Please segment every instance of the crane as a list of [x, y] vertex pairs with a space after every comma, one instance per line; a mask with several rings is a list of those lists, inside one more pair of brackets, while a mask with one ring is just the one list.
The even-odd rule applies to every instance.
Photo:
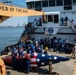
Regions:
[[[3, 4], [6, 2], [2, 2], [1, 4], [0, 2], [0, 22], [2, 22], [10, 17], [14, 17], [23, 16], [35, 16], [44, 15], [44, 12], [42, 11], [38, 11], [32, 10], [25, 8], [23, 8], [11, 5]], [[9, 3], [8, 0], [7, 3]]]

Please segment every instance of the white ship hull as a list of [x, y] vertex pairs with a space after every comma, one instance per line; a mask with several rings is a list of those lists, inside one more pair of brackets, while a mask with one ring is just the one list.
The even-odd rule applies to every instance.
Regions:
[[[62, 38], [64, 41], [64, 39], [68, 39], [69, 41], [74, 42], [74, 40], [76, 32], [76, 9], [75, 11], [76, 5], [76, 1], [74, 0], [69, 0], [69, 3], [67, 0], [63, 0], [62, 5], [61, 3], [59, 4], [56, 2], [59, 0], [55, 0], [55, 4], [54, 4], [54, 0], [53, 0], [52, 4], [53, 2], [53, 5], [52, 5], [50, 0], [45, 0], [45, 2], [49, 4], [46, 5], [45, 3], [46, 6], [44, 6], [44, 0], [26, 0], [27, 7], [29, 8], [28, 5], [31, 6], [28, 4], [32, 3], [31, 7], [32, 5], [31, 9], [33, 9], [38, 10], [36, 8], [38, 3], [40, 2], [41, 3], [40, 7], [43, 12], [45, 12], [47, 17], [46, 16], [47, 20], [47, 23], [45, 23], [42, 21], [42, 26], [37, 26], [36, 29], [32, 35], [31, 33], [31, 36], [37, 38], [35, 39], [45, 38], [43, 37], [48, 37], [52, 38], [53, 37]], [[35, 17], [38, 21], [40, 17], [43, 19], [43, 17], [42, 16], [31, 16], [33, 17], [28, 17], [28, 22], [33, 22], [34, 20]], [[62, 26], [61, 18], [63, 17], [65, 20], [66, 15], [68, 17], [67, 26], [65, 21], [64, 21]], [[50, 27], [53, 28], [53, 32], [52, 33], [46, 32]], [[52, 15], [52, 20], [49, 20], [48, 15]], [[44, 31], [43, 29], [45, 26], [46, 30]], [[56, 23], [56, 18], [58, 20]], [[72, 21], [73, 19], [73, 23]]]

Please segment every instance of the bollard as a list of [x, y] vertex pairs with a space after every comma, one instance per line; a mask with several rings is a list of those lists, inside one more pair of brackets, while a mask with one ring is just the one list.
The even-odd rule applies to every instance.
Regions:
[[50, 57], [49, 62], [49, 75], [52, 75], [52, 61]]

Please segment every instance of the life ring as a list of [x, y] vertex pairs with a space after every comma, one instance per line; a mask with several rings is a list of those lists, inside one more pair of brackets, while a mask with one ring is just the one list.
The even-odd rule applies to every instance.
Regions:
[[0, 75], [6, 75], [5, 65], [2, 59], [0, 57]]

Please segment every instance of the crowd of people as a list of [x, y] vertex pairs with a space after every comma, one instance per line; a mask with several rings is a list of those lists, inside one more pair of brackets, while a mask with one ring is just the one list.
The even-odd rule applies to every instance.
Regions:
[[20, 69], [22, 71], [26, 71], [24, 72], [29, 73], [30, 72], [30, 68], [31, 58], [34, 56], [33, 53], [42, 53], [47, 54], [47, 51], [40, 48], [40, 46], [37, 40], [34, 44], [33, 42], [30, 38], [29, 40], [27, 36], [23, 41], [22, 38], [18, 45], [18, 47], [14, 46], [13, 46], [11, 54], [12, 53], [13, 68], [14, 69]]
[[42, 18], [40, 17], [38, 21], [35, 17], [33, 22], [29, 22], [26, 26], [25, 24], [25, 33], [29, 33], [30, 32], [30, 28], [40, 26], [42, 26]]
[[71, 48], [75, 45], [72, 43], [68, 41], [70, 40], [67, 39], [63, 40], [60, 38], [58, 38], [54, 37], [50, 39], [48, 36], [46, 39], [46, 37], [42, 39], [41, 38], [39, 42], [41, 47], [42, 46], [44, 47], [42, 48], [49, 47], [47, 48], [52, 48], [54, 52], [55, 51], [59, 51], [61, 54], [61, 52], [68, 53], [68, 48], [70, 47]]
[[31, 30], [32, 26], [33, 27], [31, 22], [26, 25], [25, 26], [25, 34], [29, 34]]
[[37, 27], [38, 26], [42, 26], [42, 18], [41, 17], [37, 20], [35, 17], [34, 20], [32, 24], [33, 24], [33, 26]]
[[[26, 72], [27, 73], [31, 72], [30, 71], [30, 68], [31, 58], [34, 56], [33, 53], [39, 53], [48, 54], [48, 49], [52, 48], [54, 52], [55, 51], [59, 51], [60, 53], [63, 52], [67, 53], [68, 51], [67, 47], [68, 49], [68, 40], [67, 39], [63, 40], [61, 38], [57, 39], [58, 38], [54, 37], [50, 39], [49, 37], [47, 38], [45, 37], [44, 39], [40, 39], [40, 41], [35, 40], [33, 39], [32, 41], [32, 38], [27, 36], [25, 37], [27, 38], [21, 39], [21, 40], [18, 45], [18, 47], [13, 46], [12, 51], [12, 55], [13, 65], [13, 69], [20, 69]], [[74, 48], [74, 45], [72, 44], [69, 45], [71, 46], [69, 47]], [[19, 59], [21, 60], [18, 60]]]
[[61, 24], [59, 25], [64, 26], [68, 26], [69, 22], [71, 26], [73, 24], [74, 24], [75, 19], [74, 21], [74, 19], [70, 19], [66, 16], [65, 18], [61, 17], [60, 22], [61, 20]]

